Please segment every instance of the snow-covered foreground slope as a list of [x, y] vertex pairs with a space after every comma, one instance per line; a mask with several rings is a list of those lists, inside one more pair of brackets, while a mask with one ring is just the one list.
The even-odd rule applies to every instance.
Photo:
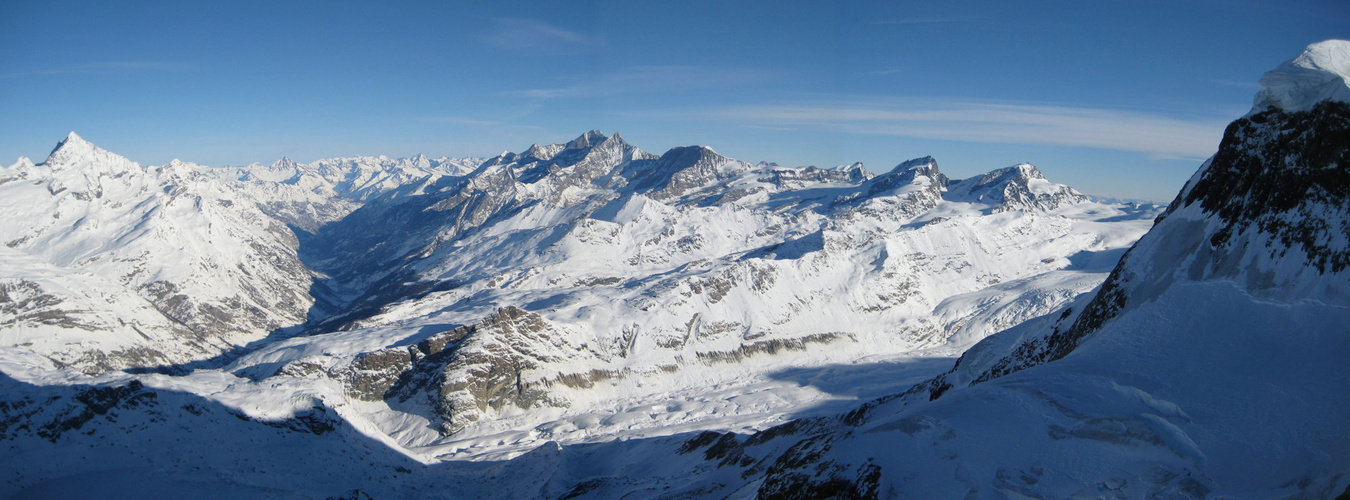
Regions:
[[[1125, 252], [1158, 212], [1091, 201], [1023, 164], [962, 181], [948, 180], [927, 157], [874, 177], [859, 167], [786, 169], [736, 162], [701, 147], [677, 148], [657, 157], [602, 133], [489, 159], [469, 171], [427, 176], [366, 195], [344, 186], [350, 213], [304, 234], [293, 253], [313, 271], [328, 312], [312, 317], [305, 336], [267, 341], [191, 374], [87, 374], [35, 358], [37, 343], [0, 349], [4, 389], [0, 437], [8, 457], [4, 495], [73, 496], [112, 484], [125, 496], [213, 489], [246, 496], [344, 495], [500, 498], [729, 497], [1332, 497], [1350, 486], [1350, 364], [1350, 190], [1350, 108], [1334, 89], [1312, 104], [1292, 95], [1336, 76], [1345, 42], [1325, 42], [1288, 65], [1311, 70], [1306, 80], [1271, 78], [1256, 103], [1275, 103], [1231, 124], [1222, 144], [1148, 233]], [[31, 278], [75, 290], [81, 282], [66, 261], [47, 259]], [[299, 226], [300, 216], [261, 204], [261, 214]], [[52, 304], [15, 292], [28, 310]], [[43, 245], [6, 259], [37, 261]], [[83, 290], [62, 292], [92, 303], [100, 297]], [[124, 316], [71, 316], [73, 321], [107, 321]], [[266, 182], [306, 177], [287, 171]], [[942, 360], [964, 350], [954, 368]]]

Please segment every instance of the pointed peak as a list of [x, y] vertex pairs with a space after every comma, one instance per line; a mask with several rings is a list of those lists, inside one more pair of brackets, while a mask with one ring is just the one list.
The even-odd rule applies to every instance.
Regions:
[[547, 159], [547, 151], [538, 144], [534, 143], [521, 155], [527, 157], [533, 157], [539, 159]]
[[33, 161], [29, 158], [25, 156], [21, 156], [17, 158], [15, 163], [8, 168], [12, 169], [16, 169], [31, 168], [35, 166]]
[[78, 154], [90, 152], [99, 149], [72, 131], [67, 136], [56, 145], [49, 155], [49, 159], [61, 152], [72, 154]]
[[73, 171], [80, 172], [86, 175], [99, 175], [105, 173], [117, 173], [139, 171], [144, 171], [140, 165], [126, 158], [100, 148], [85, 140], [72, 131], [61, 141], [54, 148], [42, 164], [56, 171]]
[[75, 133], [71, 131], [65, 139], [61, 140], [50, 153], [43, 164], [52, 165], [63, 163], [75, 163], [83, 159], [88, 159], [102, 154], [112, 155], [88, 142]]
[[598, 130], [592, 130], [580, 136], [567, 144], [565, 149], [584, 149], [600, 143], [608, 138]]
[[1037, 167], [1029, 163], [1021, 163], [994, 171], [997, 172], [1015, 173], [1020, 177], [1025, 177], [1029, 179], [1044, 179], [1044, 177]]
[[283, 156], [283, 157], [275, 162], [272, 166], [272, 168], [277, 169], [296, 168], [299, 164], [287, 156]]
[[560, 152], [564, 150], [566, 146], [559, 144], [554, 144], [542, 146], [538, 144], [532, 144], [528, 149], [519, 155], [514, 155], [506, 161], [515, 161], [527, 163], [532, 159], [542, 161], [546, 161], [550, 160]]

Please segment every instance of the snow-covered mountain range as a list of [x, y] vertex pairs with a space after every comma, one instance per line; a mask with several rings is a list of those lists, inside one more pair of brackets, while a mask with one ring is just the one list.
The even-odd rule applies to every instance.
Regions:
[[4, 494], [65, 497], [91, 488], [151, 495], [214, 492], [225, 496], [661, 497], [1335, 496], [1350, 485], [1346, 355], [1350, 355], [1350, 107], [1344, 94], [1350, 42], [1319, 43], [1263, 78], [1253, 112], [1230, 125], [1221, 146], [1167, 207], [1096, 202], [1023, 163], [964, 180], [948, 179], [932, 158], [913, 159], [877, 176], [860, 166], [787, 168], [732, 160], [698, 145], [652, 154], [600, 132], [485, 160], [359, 158], [215, 169], [184, 163], [145, 168], [70, 135], [40, 165], [24, 159], [0, 172], [0, 240], [0, 384], [0, 441], [10, 449]]

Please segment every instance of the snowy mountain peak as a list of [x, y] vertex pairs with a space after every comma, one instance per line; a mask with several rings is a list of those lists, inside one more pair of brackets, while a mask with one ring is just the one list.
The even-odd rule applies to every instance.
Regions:
[[60, 141], [42, 164], [54, 173], [67, 172], [71, 174], [68, 180], [73, 183], [65, 187], [72, 188], [89, 184], [90, 180], [104, 174], [115, 175], [137, 171], [144, 171], [138, 164], [126, 158], [100, 148], [71, 132], [64, 140]]
[[427, 169], [431, 167], [431, 160], [425, 155], [420, 153], [410, 158], [409, 159], [409, 163], [413, 166], [417, 168]]
[[918, 177], [930, 177], [938, 188], [945, 186], [949, 180], [945, 175], [941, 173], [935, 159], [929, 156], [904, 161], [898, 165], [889, 172], [875, 178], [869, 192], [874, 194], [883, 191], [910, 184]]
[[1254, 114], [1273, 107], [1289, 112], [1310, 110], [1317, 102], [1328, 100], [1350, 102], [1350, 40], [1328, 40], [1310, 45], [1298, 56], [1265, 73], [1260, 80], [1261, 90], [1255, 95], [1253, 110], [1248, 114]]
[[867, 195], [871, 196], [898, 189], [906, 189], [921, 178], [927, 178], [924, 184], [929, 195], [924, 203], [925, 209], [932, 208], [926, 204], [934, 204], [941, 199], [941, 191], [951, 180], [939, 170], [936, 160], [929, 156], [909, 160], [901, 163], [887, 173], [870, 179], [870, 185], [867, 190]]
[[566, 149], [570, 150], [587, 148], [599, 144], [609, 138], [597, 130], [592, 130], [580, 136], [576, 139], [566, 144]]
[[1026, 209], [1051, 210], [1064, 206], [1088, 201], [1088, 197], [1065, 185], [1049, 182], [1034, 165], [1023, 163], [992, 171], [981, 176], [952, 182], [948, 185], [948, 195], [943, 197], [950, 200], [994, 205], [993, 211], [1000, 211]]
[[16, 170], [29, 169], [35, 166], [31, 159], [25, 156], [21, 156], [15, 161], [17, 162], [9, 167], [10, 170]]
[[58, 148], [63, 145], [68, 143], [72, 144], [90, 144], [73, 131], [68, 133], [67, 137], [58, 144]]
[[901, 163], [891, 170], [890, 174], [903, 174], [911, 179], [917, 176], [928, 176], [937, 179], [940, 175], [942, 183], [946, 182], [946, 177], [942, 175], [934, 158], [930, 156], [912, 159]]
[[936, 168], [936, 160], [931, 156], [926, 156], [924, 157], [911, 159], [901, 163], [893, 170], [907, 170], [929, 166]]
[[521, 156], [524, 158], [532, 158], [543, 161], [551, 159], [555, 152], [550, 149], [544, 148], [537, 144], [532, 144]]
[[101, 150], [72, 131], [68, 134], [66, 138], [60, 141], [51, 152], [48, 157], [47, 164], [54, 164], [59, 162], [64, 159], [71, 159], [90, 156]]
[[[1201, 167], [1151, 229], [1121, 259], [1094, 298], [1077, 311], [1069, 310], [1042, 329], [1042, 336], [1028, 336], [1018, 344], [983, 343], [971, 349], [946, 377], [918, 387], [935, 398], [951, 387], [984, 382], [1067, 356], [1113, 321], [1151, 303], [1167, 303], [1166, 294], [1208, 283], [1239, 290], [1244, 298], [1290, 302], [1329, 297], [1341, 304], [1350, 293], [1350, 244], [1346, 237], [1350, 219], [1350, 167], [1350, 103], [1323, 99], [1304, 112], [1270, 109], [1240, 118], [1228, 126], [1217, 153]], [[1334, 62], [1326, 54], [1350, 49], [1350, 42], [1335, 41], [1316, 44], [1261, 80], [1267, 90], [1270, 75], [1295, 67], [1308, 68]], [[1248, 335], [1271, 327], [1244, 324], [1240, 331], [1222, 331], [1224, 341], [1232, 341], [1231, 334]], [[1287, 333], [1298, 329], [1274, 325], [1276, 344], [1284, 342]], [[1002, 349], [1002, 357], [990, 353]]]
[[659, 200], [670, 200], [708, 188], [721, 181], [725, 181], [749, 170], [750, 165], [722, 156], [706, 146], [693, 145], [672, 148], [658, 157], [653, 157], [654, 162], [637, 164], [629, 182], [631, 188]]
[[1024, 182], [1033, 179], [1045, 179], [1044, 175], [1033, 165], [1026, 162], [992, 171], [981, 178], [983, 184], [986, 180], [994, 182], [1002, 181], [1011, 182], [1020, 181]]

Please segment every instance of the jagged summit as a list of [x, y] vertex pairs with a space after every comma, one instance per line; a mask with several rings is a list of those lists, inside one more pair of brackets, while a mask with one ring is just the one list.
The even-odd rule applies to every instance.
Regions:
[[72, 131], [54, 147], [45, 163], [50, 164], [57, 163], [52, 160], [59, 160], [65, 158], [72, 158], [80, 156], [85, 156], [101, 150]]
[[944, 186], [949, 182], [949, 178], [942, 173], [939, 168], [936, 160], [931, 156], [924, 156], [926, 157], [916, 158], [903, 162], [892, 169], [892, 173], [899, 173], [910, 179], [920, 176], [927, 176], [932, 178], [940, 184]]
[[283, 157], [275, 162], [272, 166], [273, 169], [279, 169], [292, 170], [298, 167], [298, 163], [291, 159], [287, 156], [283, 156]]
[[905, 161], [897, 165], [892, 171], [903, 171], [918, 168], [931, 167], [936, 169], [936, 160], [931, 156], [923, 156], [925, 157], [916, 158]]
[[597, 145], [609, 138], [597, 130], [592, 130], [583, 134], [576, 139], [566, 144], [566, 149], [581, 149]]
[[1021, 163], [993, 171], [981, 176], [947, 183], [948, 193], [944, 198], [951, 200], [994, 205], [994, 211], [1025, 209], [1053, 210], [1062, 206], [1088, 201], [1088, 197], [1065, 185], [1050, 183], [1035, 166], [1028, 163]]
[[1309, 45], [1301, 54], [1263, 75], [1260, 81], [1261, 88], [1254, 98], [1254, 105], [1249, 115], [1274, 107], [1289, 112], [1310, 110], [1317, 102], [1328, 100], [1350, 102], [1350, 41], [1333, 39]]
[[102, 175], [117, 175], [145, 171], [140, 165], [124, 157], [98, 147], [84, 139], [74, 132], [70, 132], [66, 137], [58, 143], [41, 165], [50, 169], [53, 174], [60, 174], [65, 180], [61, 183], [68, 188], [83, 190], [93, 183], [98, 184], [92, 180]]
[[545, 147], [538, 144], [532, 144], [525, 152], [520, 155], [522, 158], [529, 159], [531, 158], [535, 160], [546, 161], [550, 159], [560, 150], [553, 145]]
[[66, 138], [59, 142], [56, 149], [58, 149], [65, 145], [69, 144], [73, 145], [82, 144], [90, 144], [86, 141], [75, 132], [71, 130], [68, 134]]
[[912, 184], [920, 177], [928, 177], [931, 181], [931, 188], [936, 196], [940, 197], [940, 190], [949, 183], [949, 178], [941, 172], [935, 159], [929, 156], [904, 161], [898, 165], [889, 172], [871, 179], [867, 192], [871, 195], [891, 190]]

